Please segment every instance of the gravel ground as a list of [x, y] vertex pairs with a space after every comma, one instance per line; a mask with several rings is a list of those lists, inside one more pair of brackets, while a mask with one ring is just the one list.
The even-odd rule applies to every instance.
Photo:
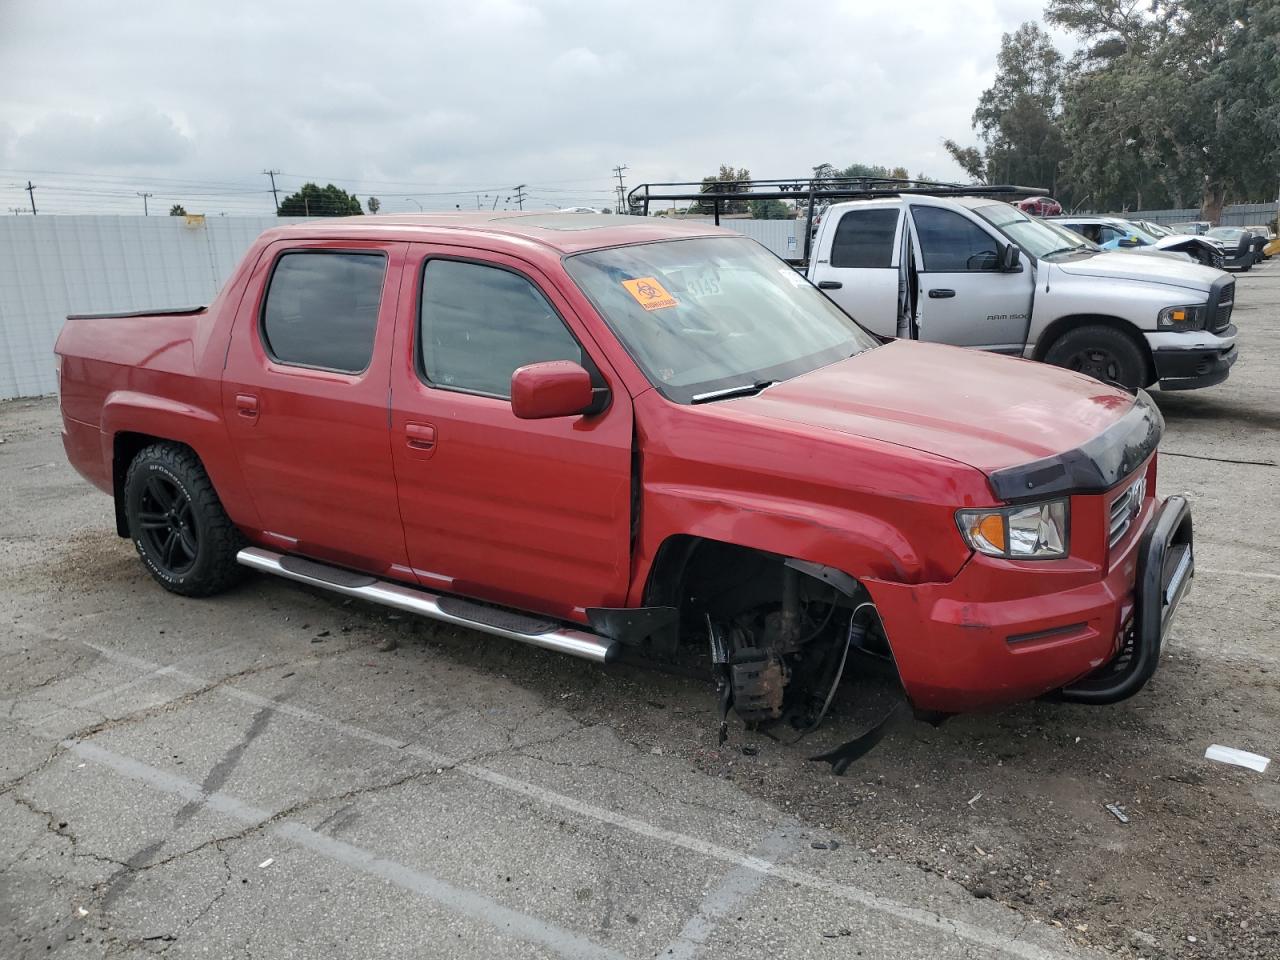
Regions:
[[1189, 495], [1195, 512], [1198, 573], [1156, 678], [1138, 698], [1108, 709], [1037, 703], [932, 727], [906, 718], [842, 779], [804, 758], [857, 733], [881, 713], [890, 691], [871, 676], [846, 683], [832, 721], [802, 745], [787, 745], [737, 727], [718, 748], [708, 683], [630, 666], [603, 668], [406, 618], [260, 577], [213, 601], [187, 601], [162, 593], [112, 531], [110, 503], [65, 466], [53, 400], [0, 403], [0, 899], [0, 957], [432, 956], [1015, 957], [1280, 958], [1280, 762], [1261, 774], [1204, 760], [1210, 742], [1280, 756], [1280, 408], [1273, 385], [1280, 354], [1280, 266], [1276, 260], [1238, 279], [1242, 358], [1224, 386], [1156, 397], [1168, 421], [1159, 489]]

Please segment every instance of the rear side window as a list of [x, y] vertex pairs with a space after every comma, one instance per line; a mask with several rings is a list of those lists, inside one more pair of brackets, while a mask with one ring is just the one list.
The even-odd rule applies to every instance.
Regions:
[[837, 225], [830, 257], [830, 266], [844, 268], [890, 268], [899, 213], [897, 209], [879, 209], [857, 210], [845, 211]]
[[995, 239], [967, 218], [952, 211], [935, 207], [913, 206], [912, 211], [925, 269], [932, 272], [963, 272], [995, 269], [998, 263]]
[[371, 361], [386, 263], [383, 255], [324, 251], [288, 253], [279, 258], [272, 273], [263, 312], [262, 331], [268, 354], [281, 363], [353, 373], [363, 372]]
[[583, 365], [583, 352], [545, 296], [527, 278], [506, 269], [463, 261], [429, 260], [424, 270], [419, 323], [419, 360], [424, 377], [434, 385], [509, 399], [511, 376], [516, 369], [529, 363], [568, 359]]

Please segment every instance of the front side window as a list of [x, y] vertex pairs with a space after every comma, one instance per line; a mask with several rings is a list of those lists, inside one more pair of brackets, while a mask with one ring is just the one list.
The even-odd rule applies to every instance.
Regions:
[[899, 215], [897, 208], [883, 209], [854, 209], [844, 212], [837, 225], [830, 256], [830, 266], [836, 268], [890, 268]]
[[565, 258], [565, 267], [651, 381], [666, 398], [685, 404], [720, 390], [745, 388], [795, 377], [876, 346], [881, 341], [862, 329], [814, 286], [759, 244], [746, 238], [709, 237], [631, 245], [579, 254]]
[[509, 399], [511, 376], [518, 367], [537, 362], [568, 359], [583, 365], [583, 351], [545, 296], [524, 276], [498, 267], [463, 261], [436, 259], [428, 261], [423, 273], [419, 320], [418, 352], [421, 371], [432, 385]]
[[372, 357], [386, 261], [381, 254], [316, 251], [284, 253], [277, 261], [269, 283], [262, 315], [262, 336], [269, 355], [280, 363], [325, 369], [354, 374], [366, 370]]
[[912, 212], [925, 270], [932, 272], [961, 272], [994, 270], [998, 264], [996, 241], [991, 235], [967, 218], [950, 210], [925, 206], [912, 206]]

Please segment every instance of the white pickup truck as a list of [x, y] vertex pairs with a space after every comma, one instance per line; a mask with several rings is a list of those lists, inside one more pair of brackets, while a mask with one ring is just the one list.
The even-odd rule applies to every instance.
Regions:
[[1236, 282], [1218, 269], [1160, 258], [1105, 251], [1074, 233], [1030, 217], [1010, 204], [987, 198], [905, 194], [832, 204], [821, 219], [807, 269], [807, 277], [863, 325], [879, 334], [973, 347], [1049, 362], [1133, 389], [1158, 383], [1163, 390], [1190, 389], [1223, 382], [1237, 358], [1236, 328], [1230, 323]]

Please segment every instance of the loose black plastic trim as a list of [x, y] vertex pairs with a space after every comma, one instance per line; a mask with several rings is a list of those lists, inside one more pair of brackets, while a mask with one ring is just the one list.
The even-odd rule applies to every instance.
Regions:
[[1146, 391], [1139, 390], [1132, 406], [1118, 422], [1076, 449], [1029, 463], [996, 471], [990, 477], [991, 487], [998, 498], [1010, 504], [1053, 497], [1106, 492], [1131, 473], [1156, 449], [1163, 434], [1164, 422], [1162, 415]]
[[67, 315], [66, 320], [86, 320], [126, 318], [149, 316], [165, 316], [188, 315], [199, 313], [208, 308], [204, 305], [187, 306], [133, 311], [71, 314]]
[[639, 645], [648, 637], [676, 622], [680, 613], [677, 608], [665, 606], [630, 608], [587, 608], [585, 612], [593, 630], [600, 635], [627, 645]]

